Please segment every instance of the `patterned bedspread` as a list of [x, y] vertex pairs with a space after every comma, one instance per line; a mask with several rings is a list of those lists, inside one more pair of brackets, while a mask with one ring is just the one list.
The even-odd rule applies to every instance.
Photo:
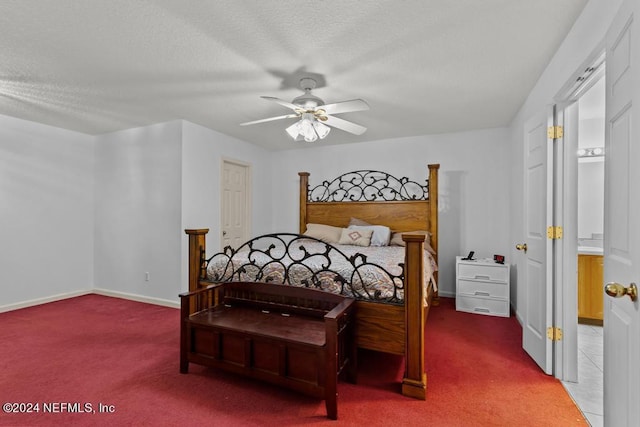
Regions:
[[[207, 269], [207, 278], [212, 281], [259, 281], [281, 283], [297, 286], [311, 287], [353, 297], [357, 299], [402, 304], [404, 296], [403, 277], [403, 268], [405, 248], [397, 246], [373, 247], [360, 247], [348, 245], [330, 245], [314, 239], [292, 234], [265, 235], [254, 239], [236, 250], [227, 247], [224, 252], [215, 255], [208, 260]], [[434, 260], [429, 253], [425, 250], [425, 279], [435, 284], [433, 273], [437, 268]]]

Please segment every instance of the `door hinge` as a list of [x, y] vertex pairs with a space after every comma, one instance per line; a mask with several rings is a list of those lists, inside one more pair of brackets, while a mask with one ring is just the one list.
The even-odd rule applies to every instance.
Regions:
[[558, 327], [548, 327], [547, 330], [547, 338], [553, 341], [558, 341], [562, 340], [562, 329]]
[[549, 239], [562, 239], [563, 235], [563, 228], [560, 226], [548, 226], [547, 231], [547, 235]]
[[563, 127], [561, 126], [549, 126], [547, 129], [547, 134], [549, 139], [558, 139], [563, 137]]

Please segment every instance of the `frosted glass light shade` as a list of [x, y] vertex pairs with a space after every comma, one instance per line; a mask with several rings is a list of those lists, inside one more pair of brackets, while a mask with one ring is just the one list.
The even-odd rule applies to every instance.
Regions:
[[329, 133], [330, 131], [331, 130], [329, 126], [325, 125], [319, 121], [318, 122], [317, 120], [313, 122], [313, 126], [315, 130], [315, 131], [320, 139], [324, 139]]

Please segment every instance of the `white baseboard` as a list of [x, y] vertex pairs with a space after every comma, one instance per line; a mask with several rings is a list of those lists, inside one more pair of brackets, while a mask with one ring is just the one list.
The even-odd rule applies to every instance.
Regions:
[[53, 302], [85, 295], [93, 293], [93, 290], [87, 289], [88, 290], [83, 290], [60, 294], [55, 295], [21, 302], [12, 304], [4, 305], [0, 306], [0, 313], [26, 308], [43, 304]]
[[0, 306], [0, 313], [26, 308], [43, 304], [67, 299], [90, 294], [94, 294], [130, 300], [174, 308], [180, 308], [180, 302], [145, 296], [95, 288], [85, 290], [77, 291], [40, 298], [7, 305]]
[[520, 314], [516, 309], [515, 311], [515, 316], [520, 325], [523, 326], [524, 324], [524, 322]]
[[455, 292], [445, 291], [438, 291], [438, 295], [442, 297], [450, 298], [454, 298], [456, 297], [456, 293]]
[[174, 308], [180, 308], [180, 302], [145, 296], [116, 291], [109, 290], [105, 289], [95, 288], [90, 292], [92, 293], [105, 296], [113, 297], [146, 303], [163, 306]]

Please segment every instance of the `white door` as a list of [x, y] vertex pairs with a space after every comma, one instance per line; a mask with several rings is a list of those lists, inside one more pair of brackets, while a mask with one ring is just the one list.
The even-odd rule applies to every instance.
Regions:
[[223, 161], [222, 182], [222, 221], [221, 240], [223, 248], [229, 246], [237, 248], [248, 239], [249, 231], [249, 205], [250, 179], [249, 166], [225, 160]]
[[552, 312], [551, 241], [547, 237], [546, 231], [552, 220], [552, 152], [551, 147], [552, 141], [547, 138], [548, 116], [541, 114], [527, 121], [525, 125], [525, 170], [524, 185], [525, 213], [524, 218], [525, 238], [518, 248], [523, 252], [519, 255], [525, 258], [525, 262], [518, 265], [524, 266], [524, 271], [519, 274], [519, 282], [525, 284], [521, 288], [525, 293], [523, 300], [526, 302], [523, 319], [523, 348], [547, 374], [552, 374], [553, 363], [552, 354], [552, 341], [547, 338], [547, 329], [552, 323]]
[[[633, 18], [634, 13], [639, 12], [638, 1], [625, 1], [607, 33], [606, 48], [606, 118], [607, 122], [605, 144], [605, 216], [604, 275], [605, 283], [616, 282], [627, 288], [633, 282], [640, 283], [640, 137], [638, 116], [640, 108], [634, 104], [640, 101], [640, 38], [636, 33], [640, 29]], [[604, 296], [604, 426], [640, 426], [640, 324], [639, 303], [624, 295], [618, 298]]]

